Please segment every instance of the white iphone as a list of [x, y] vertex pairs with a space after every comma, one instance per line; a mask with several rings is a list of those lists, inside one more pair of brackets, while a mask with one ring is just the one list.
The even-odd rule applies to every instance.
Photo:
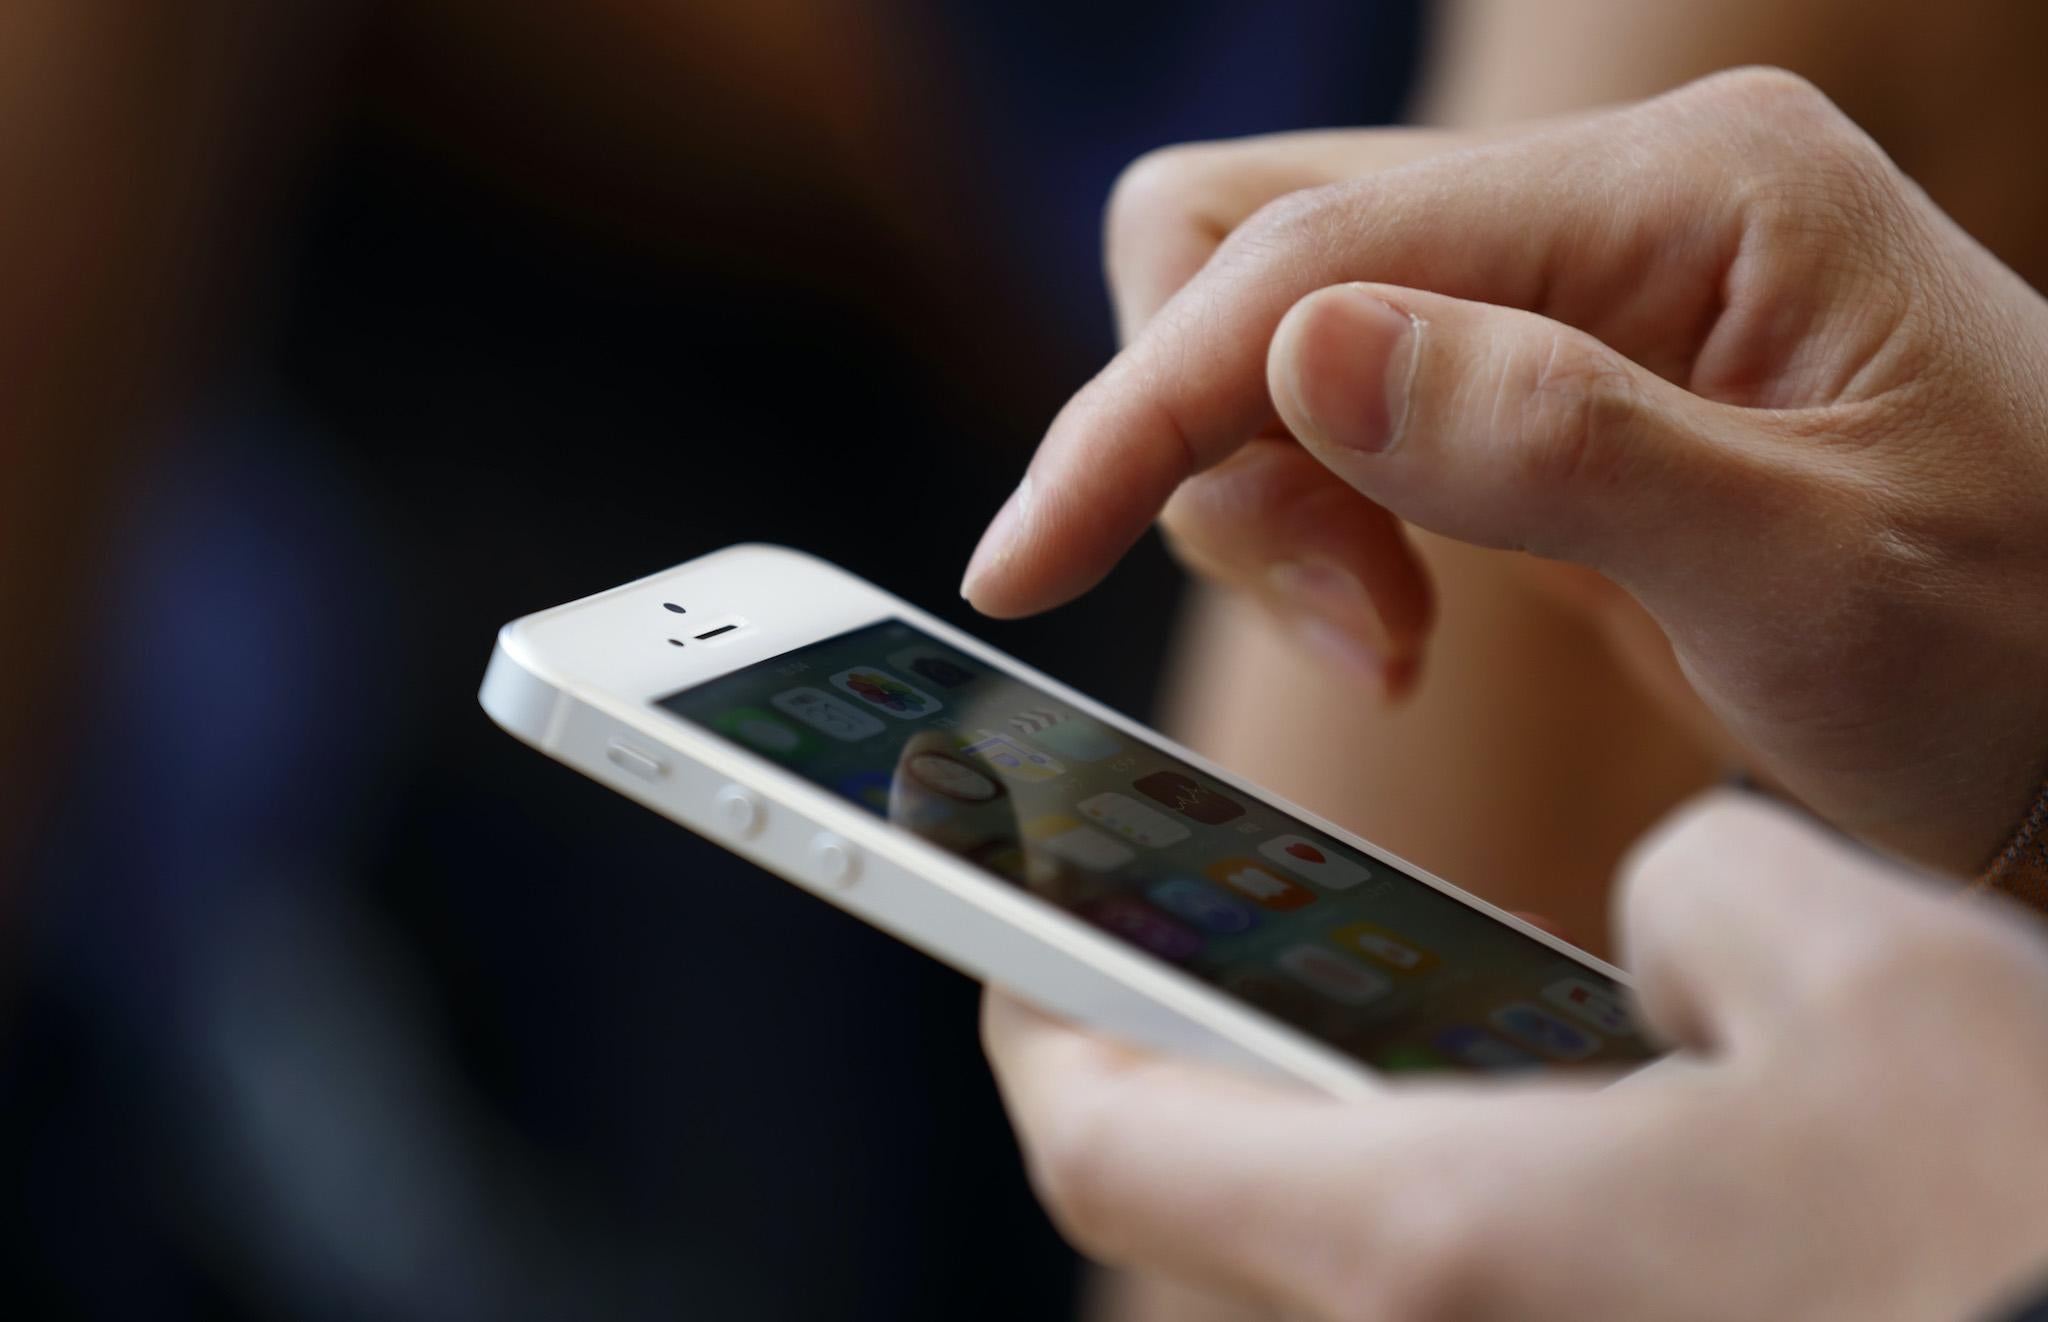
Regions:
[[1369, 1091], [1388, 1073], [1433, 1069], [1494, 1071], [1549, 1065], [1637, 1066], [1657, 1054], [1634, 1025], [1617, 969], [1289, 804], [839, 568], [785, 548], [743, 544], [504, 627], [480, 691], [483, 708], [504, 728], [542, 751], [959, 969], [1060, 1015], [1131, 1043], [1298, 1081], [1341, 1096]]

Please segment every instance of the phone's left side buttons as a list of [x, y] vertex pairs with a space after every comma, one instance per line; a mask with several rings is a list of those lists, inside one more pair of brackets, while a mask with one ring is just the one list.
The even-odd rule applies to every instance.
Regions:
[[824, 886], [833, 890], [845, 890], [851, 888], [858, 879], [860, 858], [857, 850], [849, 843], [830, 833], [821, 833], [813, 838], [810, 849], [810, 858], [813, 876]]
[[729, 784], [720, 789], [715, 798], [715, 812], [720, 823], [732, 835], [744, 839], [757, 835], [762, 828], [764, 817], [762, 805], [757, 797], [739, 785]]
[[612, 738], [606, 744], [606, 759], [629, 773], [647, 780], [660, 780], [667, 772], [666, 764], [658, 755], [617, 738]]

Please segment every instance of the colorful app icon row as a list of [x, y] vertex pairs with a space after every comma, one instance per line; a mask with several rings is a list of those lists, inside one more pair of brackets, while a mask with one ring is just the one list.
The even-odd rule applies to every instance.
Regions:
[[[1093, 722], [1047, 705], [1039, 705], [1016, 712], [1004, 722], [1007, 733], [1079, 762], [1099, 761], [1120, 753], [1124, 745], [1109, 732]], [[928, 646], [915, 646], [889, 654], [887, 664], [902, 673], [911, 674], [947, 689], [959, 688], [977, 678], [977, 672], [958, 658]]]
[[[842, 742], [857, 742], [884, 731], [887, 724], [862, 707], [902, 720], [916, 720], [942, 712], [943, 704], [919, 688], [877, 667], [853, 667], [832, 676], [829, 683], [863, 705], [859, 707], [816, 686], [797, 686], [771, 696], [772, 706], [818, 733]], [[1033, 708], [1009, 718], [1010, 732], [983, 730], [964, 750], [1011, 779], [1025, 782], [1049, 780], [1065, 773], [1064, 765], [1037, 746], [1041, 744], [1078, 762], [1098, 761], [1122, 752], [1123, 744], [1096, 723], [1045, 708]], [[792, 758], [808, 751], [809, 739], [798, 729], [760, 708], [742, 706], [713, 717], [715, 727], [763, 751]]]
[[[1257, 964], [1232, 969], [1221, 978], [1225, 988], [1285, 1018], [1300, 1019], [1312, 1014], [1317, 1004], [1327, 1002], [1354, 1008], [1369, 1004], [1391, 993], [1397, 984], [1383, 969], [1322, 942], [1299, 942], [1283, 948], [1271, 962], [1281, 978]], [[1205, 944], [1198, 933], [1141, 904], [1151, 917], [1141, 924], [1126, 903], [1115, 924], [1105, 924], [1147, 950], [1178, 960], [1200, 952]], [[1215, 908], [1192, 922], [1257, 922], [1247, 911]], [[1155, 889], [1151, 896], [1162, 905], [1179, 902], [1177, 898], [1160, 895]], [[1171, 926], [1171, 934], [1160, 929], [1161, 919]]]
[[[916, 720], [939, 712], [943, 705], [933, 696], [877, 666], [853, 666], [829, 677], [831, 686], [872, 710], [900, 720]], [[885, 729], [885, 724], [872, 715], [813, 686], [799, 686], [774, 695], [770, 703], [830, 737], [851, 743]]]
[[[901, 720], [917, 720], [940, 712], [944, 705], [926, 690], [880, 666], [852, 666], [829, 677], [830, 686], [858, 702], [858, 706], [815, 686], [797, 686], [775, 694], [768, 700], [777, 711], [815, 732], [838, 741], [855, 742], [878, 734], [887, 727], [873, 712]], [[726, 711], [712, 718], [714, 726], [759, 750], [783, 756], [799, 756], [808, 750], [809, 738], [798, 728], [768, 712], [749, 706]], [[900, 650], [889, 657], [890, 664], [946, 688], [958, 687], [975, 677], [966, 667], [934, 649], [921, 647]]]
[[927, 645], [917, 645], [894, 651], [886, 657], [887, 664], [899, 672], [909, 674], [946, 689], [959, 688], [971, 682], [977, 673], [955, 656]]
[[1263, 907], [1281, 912], [1302, 908], [1314, 901], [1316, 892], [1288, 876], [1290, 872], [1327, 890], [1344, 891], [1370, 878], [1370, 872], [1361, 866], [1331, 854], [1296, 835], [1282, 834], [1262, 843], [1258, 852], [1270, 863], [1239, 856], [1225, 859], [1205, 869], [1205, 874], [1249, 896]]
[[[1065, 775], [1065, 765], [1030, 741], [1051, 745], [1084, 762], [1120, 752], [1121, 745], [1099, 725], [1043, 707], [1020, 712], [1008, 721], [1015, 734], [985, 729], [959, 749], [962, 756], [981, 762], [1002, 779], [1029, 785]], [[850, 742], [867, 738], [884, 730], [885, 722], [814, 686], [799, 686], [773, 695], [772, 705], [828, 737]], [[1181, 772], [1160, 770], [1133, 781], [1132, 788], [1190, 821], [1217, 827], [1246, 815], [1243, 805]], [[1120, 793], [1100, 793], [1076, 806], [1084, 816], [1133, 843], [1156, 849], [1188, 839], [1189, 833], [1178, 821]], [[1288, 834], [1265, 841], [1260, 852], [1286, 869], [1329, 890], [1343, 890], [1370, 879], [1370, 870], [1304, 837]], [[830, 683], [869, 706], [902, 720], [916, 719], [940, 710], [937, 699], [875, 667], [855, 667], [834, 675]], [[758, 708], [739, 708], [714, 718], [719, 728], [752, 745], [787, 757], [801, 753], [805, 740], [798, 731]], [[979, 802], [995, 797], [979, 779], [935, 776], [934, 791]]]
[[[1408, 1047], [1381, 1062], [1386, 1069], [1432, 1068], [1443, 1056], [1481, 1070], [1507, 1070], [1550, 1062], [1574, 1063], [1596, 1054], [1604, 1043], [1598, 1034], [1527, 1001], [1516, 1001], [1492, 1011], [1485, 1026], [1456, 1024], [1433, 1035], [1430, 1048]], [[1239, 935], [1259, 925], [1257, 912], [1236, 899], [1189, 879], [1168, 879], [1147, 889], [1149, 903], [1132, 896], [1117, 896], [1088, 905], [1083, 912], [1095, 923], [1156, 955], [1179, 963], [1203, 952], [1209, 936]], [[1383, 928], [1359, 923], [1331, 933], [1331, 944], [1304, 942], [1286, 947], [1273, 961], [1274, 967], [1324, 1000], [1352, 1008], [1368, 1005], [1395, 990], [1395, 975], [1433, 967], [1436, 957]], [[1624, 1006], [1606, 990], [1584, 978], [1557, 979], [1542, 990], [1544, 999], [1612, 1035], [1633, 1033], [1633, 1022]], [[1234, 970], [1223, 983], [1270, 1009], [1285, 1010], [1287, 995], [1252, 968]]]
[[[1512, 1002], [1495, 1010], [1487, 1017], [1487, 1026], [1458, 1025], [1433, 1035], [1432, 1046], [1451, 1058], [1477, 1069], [1500, 1070], [1527, 1068], [1549, 1061], [1567, 1063], [1585, 1060], [1599, 1051], [1604, 1041], [1592, 1028], [1616, 1037], [1638, 1031], [1627, 1007], [1607, 989], [1583, 977], [1565, 977], [1549, 983], [1542, 991], [1543, 999], [1579, 1020], [1578, 1024], [1527, 1001]], [[1386, 1067], [1420, 1067], [1406, 1055]]]
[[[1277, 983], [1256, 965], [1232, 970], [1222, 978], [1225, 987], [1287, 1018], [1302, 1019], [1318, 1000], [1356, 1009], [1373, 1003], [1395, 990], [1395, 974], [1432, 958], [1381, 928], [1345, 929], [1331, 935], [1338, 946], [1302, 942], [1284, 948], [1271, 963], [1286, 979]], [[1491, 1012], [1485, 1025], [1457, 1024], [1434, 1033], [1428, 1047], [1409, 1045], [1391, 1049], [1375, 1059], [1385, 1070], [1441, 1068], [1446, 1058], [1477, 1069], [1504, 1070], [1583, 1060], [1597, 1053], [1604, 1043], [1598, 1034], [1527, 1001], [1514, 1001]], [[1230, 935], [1249, 930], [1259, 922], [1255, 913], [1234, 900], [1183, 878], [1156, 884], [1146, 892], [1151, 904], [1128, 895], [1102, 900], [1083, 910], [1093, 921], [1158, 956], [1178, 962], [1190, 960], [1206, 947], [1205, 935]], [[1564, 978], [1544, 987], [1543, 998], [1616, 1036], [1636, 1031], [1626, 1009], [1609, 992], [1583, 978]], [[1376, 965], [1347, 952], [1375, 947], [1393, 956]], [[1289, 986], [1315, 993], [1306, 1003]]]
[[1164, 769], [1136, 780], [1132, 786], [1149, 798], [1196, 822], [1206, 825], [1221, 825], [1243, 816], [1246, 811], [1241, 804], [1179, 772]]
[[1437, 957], [1400, 934], [1381, 926], [1360, 922], [1329, 932], [1326, 945], [1299, 945], [1282, 954], [1278, 964], [1301, 981], [1340, 1003], [1358, 1005], [1377, 999], [1395, 988], [1394, 976], [1422, 976], [1438, 967]]
[[[1152, 883], [1143, 898], [1120, 896], [1100, 901], [1084, 911], [1089, 918], [1156, 955], [1176, 961], [1189, 959], [1205, 949], [1208, 939], [1241, 935], [1257, 928], [1263, 921], [1257, 906], [1230, 892], [1194, 878], [1176, 877]], [[1387, 993], [1395, 986], [1388, 974], [1413, 975], [1435, 967], [1435, 957], [1388, 930], [1368, 924], [1354, 924], [1330, 933], [1328, 943], [1304, 942], [1289, 947], [1276, 962], [1283, 971], [1332, 1000], [1349, 1005], [1362, 1005]]]
[[1549, 1062], [1569, 1063], [1587, 1059], [1601, 1048], [1601, 1039], [1528, 1002], [1514, 1002], [1496, 1009], [1488, 1017], [1486, 1027], [1467, 1024], [1444, 1029], [1431, 1038], [1432, 1045], [1455, 1060], [1473, 1068], [1490, 1071], [1525, 1069]]

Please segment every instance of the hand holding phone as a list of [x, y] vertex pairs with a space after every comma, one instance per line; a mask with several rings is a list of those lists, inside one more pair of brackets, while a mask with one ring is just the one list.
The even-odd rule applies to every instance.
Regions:
[[1092, 1259], [1207, 1287], [1290, 1318], [1724, 1319], [1729, 1318], [1987, 1318], [2048, 1281], [2048, 1248], [2036, 1209], [2048, 1162], [2037, 1136], [2048, 1119], [2048, 950], [2024, 916], [1968, 903], [1777, 808], [1726, 793], [1691, 807], [1654, 835], [1624, 870], [1622, 925], [1649, 1024], [1690, 1053], [1597, 1094], [1519, 1078], [1484, 1087], [1423, 1081], [1347, 1106], [1118, 1048], [991, 994], [983, 1035], [1041, 1197], [1065, 1234]]

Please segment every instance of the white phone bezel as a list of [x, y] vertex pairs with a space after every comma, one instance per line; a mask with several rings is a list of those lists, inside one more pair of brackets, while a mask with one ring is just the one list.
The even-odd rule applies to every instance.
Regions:
[[[1024, 998], [1145, 1046], [1177, 1050], [1302, 1081], [1339, 1096], [1370, 1092], [1385, 1082], [1347, 1055], [865, 811], [773, 762], [656, 707], [662, 697], [868, 624], [896, 617], [1092, 716], [1189, 763], [1214, 780], [1306, 822], [1569, 958], [1626, 985], [1623, 971], [1254, 784], [835, 565], [782, 547], [743, 544], [504, 626], [480, 697], [494, 720], [536, 747], [977, 977], [996, 979]], [[818, 881], [803, 848], [825, 831], [861, 851], [862, 880], [846, 890]], [[712, 795], [734, 785], [759, 799], [777, 829], [741, 838], [723, 828]], [[616, 755], [622, 742], [664, 766], [656, 779], [622, 769]], [[706, 642], [694, 636], [727, 621], [742, 626]]]

